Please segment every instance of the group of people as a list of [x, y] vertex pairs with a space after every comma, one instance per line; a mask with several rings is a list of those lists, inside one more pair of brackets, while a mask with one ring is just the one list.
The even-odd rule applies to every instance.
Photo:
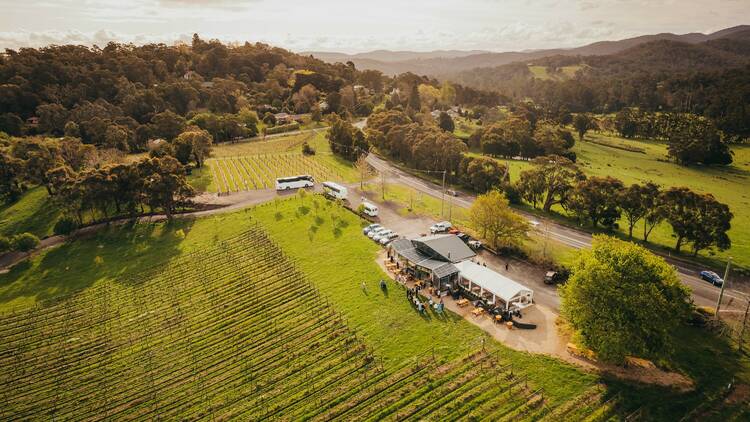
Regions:
[[[412, 288], [407, 288], [406, 293], [407, 299], [412, 302], [420, 313], [424, 313], [426, 309], [425, 305], [419, 297], [419, 293], [422, 287], [418, 285]], [[442, 298], [437, 302], [433, 301], [431, 294], [428, 298], [428, 302], [427, 307], [431, 307], [435, 309], [439, 313], [443, 313], [444, 309], [444, 303]]]

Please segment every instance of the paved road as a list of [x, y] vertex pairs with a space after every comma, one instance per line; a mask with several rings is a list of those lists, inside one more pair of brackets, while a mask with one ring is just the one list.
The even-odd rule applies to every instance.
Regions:
[[[388, 178], [391, 182], [406, 185], [426, 194], [439, 198], [443, 196], [441, 186], [408, 173], [398, 168], [388, 161], [370, 153], [367, 158], [368, 163], [378, 170], [386, 173]], [[689, 286], [692, 290], [695, 303], [702, 306], [715, 306], [718, 299], [719, 289], [700, 279], [697, 275], [699, 267], [680, 261], [668, 257], [664, 258], [676, 268], [683, 283]], [[518, 211], [531, 221], [540, 223], [548, 233], [550, 238], [577, 249], [591, 247], [592, 234], [558, 224], [553, 221]], [[729, 288], [725, 290], [722, 308], [725, 312], [735, 313], [744, 311], [746, 304], [745, 296], [739, 291]], [[445, 200], [457, 206], [469, 208], [475, 199], [474, 195], [462, 193], [460, 197], [445, 196]]]

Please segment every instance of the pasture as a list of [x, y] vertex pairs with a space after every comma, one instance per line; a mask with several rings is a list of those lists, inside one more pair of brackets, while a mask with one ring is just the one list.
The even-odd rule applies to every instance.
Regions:
[[[705, 257], [724, 260], [731, 255], [736, 263], [745, 267], [750, 267], [750, 146], [733, 146], [734, 163], [726, 167], [695, 167], [681, 166], [666, 160], [666, 144], [659, 142], [651, 141], [629, 140], [597, 133], [586, 134], [586, 141], [576, 143], [574, 150], [578, 157], [578, 162], [586, 174], [590, 175], [615, 177], [623, 181], [626, 185], [651, 181], [660, 185], [664, 188], [674, 186], [686, 186], [700, 193], [710, 193], [719, 201], [728, 205], [734, 216], [729, 234], [733, 246], [728, 250], [712, 255], [705, 250], [700, 254]], [[667, 223], [661, 223], [649, 237], [649, 242], [666, 247], [674, 246], [671, 228]], [[629, 151], [620, 148], [621, 143], [644, 152]], [[634, 234], [637, 238], [642, 232], [642, 225], [638, 224], [634, 230]], [[627, 234], [627, 226], [624, 220], [620, 222], [621, 231]], [[606, 146], [608, 143], [616, 147]]]
[[[627, 139], [598, 132], [586, 133], [584, 142], [577, 141], [572, 150], [577, 154], [577, 162], [587, 176], [611, 176], [622, 180], [626, 185], [651, 181], [665, 188], [676, 186], [686, 186], [699, 193], [710, 193], [719, 201], [728, 205], [734, 216], [729, 234], [733, 246], [728, 251], [702, 251], [699, 256], [718, 266], [730, 256], [736, 264], [750, 268], [750, 146], [733, 146], [734, 163], [726, 167], [691, 167], [678, 165], [667, 159], [666, 144], [662, 142]], [[675, 240], [670, 226], [664, 222], [655, 228], [649, 237], [649, 243], [665, 249], [673, 247]], [[528, 161], [497, 159], [510, 167], [511, 182], [517, 181], [521, 171], [532, 166]], [[575, 224], [561, 207], [555, 206], [552, 210], [559, 214], [559, 221], [569, 224]], [[618, 235], [627, 237], [627, 223], [624, 218], [619, 221]], [[634, 239], [639, 239], [644, 228], [640, 222], [634, 229]], [[528, 211], [535, 211], [528, 207], [523, 207]], [[481, 155], [473, 151], [470, 155]]]

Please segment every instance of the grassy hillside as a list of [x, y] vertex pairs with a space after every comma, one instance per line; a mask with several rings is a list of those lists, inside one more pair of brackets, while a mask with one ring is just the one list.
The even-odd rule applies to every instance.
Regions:
[[52, 230], [56, 221], [60, 214], [59, 208], [53, 203], [44, 187], [36, 187], [24, 193], [19, 200], [10, 204], [0, 205], [0, 235], [7, 236], [25, 232], [29, 232], [34, 234], [41, 238], [52, 234]]
[[[691, 167], [681, 166], [666, 160], [666, 145], [660, 142], [629, 140], [596, 133], [586, 135], [586, 140], [594, 142], [577, 142], [573, 150], [577, 153], [579, 163], [588, 175], [611, 176], [621, 179], [626, 184], [646, 182], [650, 180], [664, 187], [677, 186], [685, 186], [702, 193], [711, 193], [721, 202], [728, 204], [734, 216], [729, 234], [733, 244], [730, 250], [718, 253], [716, 257], [722, 259], [732, 256], [737, 263], [750, 268], [750, 146], [733, 146], [734, 163], [727, 167]], [[651, 242], [670, 247], [674, 245], [674, 240], [671, 235], [671, 227], [664, 223], [655, 229], [649, 238]], [[643, 153], [635, 152], [607, 146], [607, 144], [618, 145], [623, 144], [643, 150]], [[637, 237], [642, 231], [642, 225], [633, 230]], [[625, 222], [621, 221], [619, 226], [626, 230]]]
[[[198, 256], [190, 259], [189, 252], [210, 251], [223, 241], [260, 223], [319, 291], [345, 318], [347, 325], [358, 332], [387, 368], [396, 369], [415, 356], [432, 352], [433, 345], [438, 356], [451, 360], [478, 349], [483, 333], [471, 324], [453, 315], [445, 317], [432, 313], [421, 317], [406, 301], [402, 289], [391, 283], [387, 293], [378, 289], [378, 280], [385, 277], [374, 260], [378, 247], [361, 235], [362, 221], [348, 211], [338, 208], [322, 198], [306, 197], [273, 203], [242, 212], [191, 221], [178, 221], [173, 224], [144, 224], [129, 228], [113, 228], [86, 239], [44, 253], [0, 276], [0, 312], [22, 312], [37, 306], [47, 307], [66, 297], [72, 297], [73, 303], [83, 300], [80, 291], [108, 289], [112, 297], [126, 297], [150, 286], [158, 275], [137, 275], [145, 268], [169, 264], [170, 268], [213, 265]], [[557, 403], [581, 393], [596, 379], [554, 359], [515, 352], [495, 344], [497, 358], [513, 360], [515, 370], [529, 374], [529, 381], [543, 388], [552, 403]], [[230, 264], [224, 264], [227, 272], [232, 268]], [[361, 288], [361, 282], [366, 282], [365, 292]], [[145, 302], [143, 309], [150, 309]]]

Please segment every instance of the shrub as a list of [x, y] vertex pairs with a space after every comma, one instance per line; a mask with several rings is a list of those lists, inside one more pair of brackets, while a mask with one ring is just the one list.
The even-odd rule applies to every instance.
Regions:
[[311, 147], [307, 141], [305, 141], [302, 146], [302, 153], [309, 156], [311, 155], [315, 155], [316, 152], [314, 148]]
[[510, 204], [516, 205], [521, 204], [521, 197], [520, 193], [515, 185], [508, 183], [502, 183], [501, 189], [504, 193]]
[[28, 233], [23, 233], [17, 236], [13, 239], [13, 249], [17, 251], [24, 252], [28, 252], [34, 249], [40, 242], [39, 238], [33, 234], [26, 232]]
[[78, 224], [76, 220], [68, 217], [61, 217], [56, 223], [53, 229], [54, 234], [67, 236], [68, 235], [78, 228]]
[[287, 132], [292, 131], [298, 130], [300, 128], [300, 124], [297, 122], [273, 127], [268, 127], [264, 128], [264, 134], [268, 135]]
[[11, 240], [6, 237], [2, 236], [0, 236], [0, 254], [10, 251], [12, 248], [12, 244]]

